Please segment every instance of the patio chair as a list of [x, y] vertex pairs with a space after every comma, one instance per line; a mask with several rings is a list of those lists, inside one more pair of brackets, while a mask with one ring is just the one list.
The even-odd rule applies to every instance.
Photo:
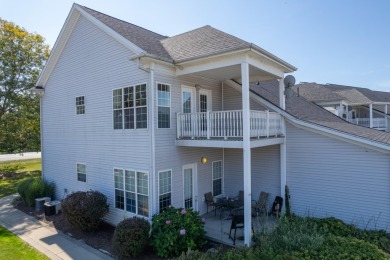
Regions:
[[238, 208], [244, 205], [244, 191], [240, 190], [239, 193], [239, 195], [237, 197], [233, 198], [234, 202], [234, 207]]
[[256, 203], [252, 205], [252, 216], [254, 215], [253, 213], [256, 213], [257, 216], [262, 213], [268, 214], [268, 201], [269, 193], [265, 192], [262, 191], [259, 196], [259, 197], [258, 201], [253, 201]]
[[214, 201], [213, 197], [212, 192], [208, 192], [204, 194], [205, 198], [205, 200], [207, 207], [207, 215], [209, 211], [209, 207], [213, 207], [214, 209], [215, 217], [216, 215], [217, 203], [215, 202]]
[[[233, 245], [235, 245], [236, 235], [237, 228], [238, 229], [243, 229], [244, 227], [244, 209], [240, 208], [236, 208], [238, 209], [234, 209], [231, 211], [232, 219], [231, 225], [229, 233], [229, 238], [233, 240]], [[231, 236], [232, 230], [234, 230], [234, 234], [233, 237]]]
[[274, 201], [272, 206], [272, 210], [271, 213], [277, 218], [281, 217], [280, 216], [281, 210], [282, 210], [283, 202], [283, 198], [279, 196], [276, 196], [275, 200]]

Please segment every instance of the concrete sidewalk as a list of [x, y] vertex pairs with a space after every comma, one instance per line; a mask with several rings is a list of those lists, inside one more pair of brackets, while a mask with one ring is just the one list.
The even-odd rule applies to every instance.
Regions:
[[26, 153], [8, 154], [1, 154], [0, 157], [0, 162], [12, 161], [17, 160], [21, 160], [34, 159], [41, 158], [41, 152], [26, 152]]
[[59, 231], [45, 223], [38, 220], [14, 208], [11, 204], [16, 195], [11, 195], [0, 199], [0, 225], [15, 234], [30, 245], [46, 255], [52, 259], [75, 259], [90, 260], [101, 259], [112, 259], [112, 258], [89, 246]]

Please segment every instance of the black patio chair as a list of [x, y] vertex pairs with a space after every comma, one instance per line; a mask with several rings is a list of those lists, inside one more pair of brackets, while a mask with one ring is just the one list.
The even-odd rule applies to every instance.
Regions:
[[216, 215], [216, 210], [218, 206], [216, 202], [215, 203], [213, 197], [212, 192], [208, 192], [204, 194], [205, 197], [205, 201], [207, 206], [207, 215], [209, 211], [209, 207], [213, 207], [214, 209], [215, 217]]
[[277, 218], [281, 217], [280, 216], [281, 210], [282, 210], [283, 202], [283, 198], [279, 196], [276, 196], [276, 197], [273, 203], [271, 213], [272, 214]]
[[[235, 245], [236, 235], [237, 228], [238, 229], [243, 229], [244, 227], [244, 209], [242, 208], [236, 208], [238, 209], [233, 209], [231, 212], [232, 219], [231, 226], [229, 234], [229, 238], [233, 240], [233, 245]], [[231, 233], [233, 229], [234, 231], [234, 235], [232, 238]]]

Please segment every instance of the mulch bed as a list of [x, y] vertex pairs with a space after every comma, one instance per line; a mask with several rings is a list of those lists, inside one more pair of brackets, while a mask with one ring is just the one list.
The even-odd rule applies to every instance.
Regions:
[[[112, 257], [116, 258], [113, 251], [111, 244], [112, 238], [114, 233], [115, 227], [107, 223], [102, 223], [102, 224], [98, 231], [90, 232], [84, 232], [70, 225], [61, 213], [56, 215], [48, 216], [45, 215], [44, 212], [36, 212], [34, 208], [30, 207], [23, 203], [16, 204], [14, 207], [23, 212], [34, 217], [67, 234], [78, 240], [82, 240], [88, 245], [97, 249], [102, 249], [110, 253]], [[231, 247], [218, 244], [211, 241], [207, 241], [207, 244], [200, 251], [205, 252], [211, 248], [217, 248], [221, 249], [225, 251]], [[148, 247], [145, 252], [139, 259], [153, 260], [164, 259], [154, 255], [152, 248]]]

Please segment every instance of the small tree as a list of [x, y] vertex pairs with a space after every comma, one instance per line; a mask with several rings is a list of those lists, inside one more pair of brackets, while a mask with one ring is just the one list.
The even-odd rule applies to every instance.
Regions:
[[49, 55], [49, 46], [44, 43], [44, 39], [40, 34], [31, 33], [9, 21], [0, 19], [0, 151], [9, 152], [20, 152], [28, 150], [38, 150], [40, 145], [39, 122], [39, 98], [32, 94], [28, 91], [34, 86], [43, 67]]

